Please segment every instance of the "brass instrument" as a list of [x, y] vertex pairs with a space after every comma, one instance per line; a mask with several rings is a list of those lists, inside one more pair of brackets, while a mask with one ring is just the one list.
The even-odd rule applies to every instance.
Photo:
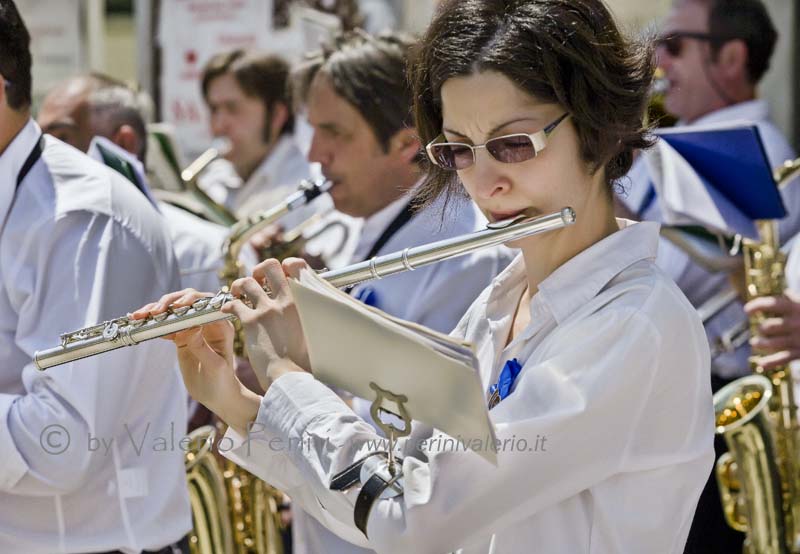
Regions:
[[[282, 260], [288, 257], [300, 255], [304, 250], [307, 244], [322, 235], [328, 233], [333, 229], [339, 228], [343, 234], [337, 247], [329, 252], [321, 252], [322, 257], [335, 255], [343, 250], [349, 239], [350, 229], [343, 221], [330, 221], [323, 223], [326, 213], [316, 213], [303, 222], [283, 234], [281, 242], [267, 247], [260, 250], [259, 255], [261, 259], [267, 259], [274, 258]], [[309, 235], [305, 234], [310, 230], [314, 230]]]
[[[714, 403], [717, 433], [724, 436], [730, 451], [717, 461], [716, 473], [726, 519], [733, 528], [747, 532], [744, 550], [746, 554], [800, 554], [800, 439], [793, 379], [788, 364], [768, 371], [758, 365], [758, 358], [754, 356], [749, 359], [755, 374], [732, 382], [714, 395]], [[772, 220], [756, 221], [760, 240], [743, 240], [747, 300], [758, 297], [782, 295], [786, 287], [784, 275], [785, 254], [780, 250], [776, 222]], [[775, 173], [779, 186], [798, 173], [798, 161], [789, 163]], [[759, 315], [749, 320], [750, 334], [755, 335], [764, 317]]]
[[204, 152], [180, 173], [180, 177], [183, 187], [183, 191], [178, 191], [159, 189], [153, 189], [153, 193], [157, 199], [179, 207], [204, 219], [228, 227], [234, 225], [237, 221], [237, 216], [227, 208], [213, 200], [207, 193], [198, 186], [197, 179], [210, 164], [225, 155], [230, 148], [230, 143], [223, 139], [215, 139], [211, 147]]
[[[59, 346], [34, 353], [34, 363], [40, 370], [128, 346], [215, 321], [235, 319], [233, 315], [220, 312], [221, 307], [235, 298], [223, 289], [214, 296], [198, 300], [193, 305], [169, 310], [165, 313], [139, 320], [122, 317], [62, 335]], [[490, 224], [483, 230], [377, 257], [336, 270], [325, 271], [321, 276], [336, 287], [343, 287], [413, 269], [511, 241], [572, 225], [576, 219], [572, 208], [565, 208], [559, 212], [535, 218], [519, 217]]]
[[229, 503], [223, 475], [216, 457], [210, 453], [216, 440], [217, 430], [212, 426], [205, 426], [192, 431], [189, 436], [190, 447], [185, 456], [185, 465], [190, 502], [193, 519], [193, 528], [189, 536], [189, 543], [192, 554], [226, 554], [233, 553], [234, 536], [228, 514]]
[[[229, 510], [224, 514], [233, 529], [236, 554], [279, 554], [283, 551], [280, 514], [278, 507], [282, 498], [282, 493], [228, 459], [221, 459], [224, 470], [222, 478], [227, 494]], [[290, 212], [304, 206], [328, 190], [332, 184], [328, 181], [314, 182], [303, 181], [296, 192], [274, 207], [237, 222], [233, 227], [223, 246], [224, 263], [219, 275], [225, 291], [229, 289], [234, 281], [244, 273], [239, 258], [242, 249], [257, 232], [274, 223]], [[233, 321], [235, 328], [234, 349], [237, 357], [245, 356], [243, 331], [237, 319]]]
[[645, 116], [645, 124], [648, 125], [652, 124], [659, 127], [671, 127], [677, 122], [677, 118], [667, 112], [665, 106], [665, 96], [669, 89], [670, 84], [662, 67], [657, 67], [654, 73], [650, 91], [650, 95], [648, 105]]
[[281, 203], [267, 210], [260, 212], [238, 222], [233, 226], [230, 233], [223, 246], [224, 263], [220, 273], [220, 278], [225, 285], [230, 286], [234, 280], [240, 277], [242, 270], [239, 258], [242, 249], [256, 233], [277, 221], [287, 214], [310, 202], [320, 195], [328, 191], [331, 185], [329, 181], [312, 182], [303, 180], [300, 185], [298, 191], [288, 197]]
[[787, 160], [780, 166], [774, 169], [773, 173], [773, 177], [779, 188], [781, 188], [789, 183], [794, 179], [800, 176], [800, 158], [793, 160]]
[[[662, 227], [662, 235], [687, 252], [695, 262], [710, 271], [729, 271], [741, 267], [737, 255], [740, 251], [742, 237], [737, 235], [733, 238], [733, 244], [727, 244], [723, 237], [718, 237], [719, 247], [716, 251], [707, 245], [700, 247], [688, 244], [692, 241], [686, 240], [686, 233], [681, 233], [681, 228], [671, 227]], [[734, 325], [722, 333], [711, 346], [711, 360], [724, 353], [732, 352], [747, 343], [750, 336], [750, 324], [745, 320]], [[739, 293], [732, 285], [716, 293], [697, 309], [704, 324], [729, 305], [740, 299]], [[793, 160], [787, 160], [773, 171], [773, 177], [779, 188], [783, 188], [800, 176], [800, 158]], [[731, 267], [731, 263], [737, 264], [735, 268]]]

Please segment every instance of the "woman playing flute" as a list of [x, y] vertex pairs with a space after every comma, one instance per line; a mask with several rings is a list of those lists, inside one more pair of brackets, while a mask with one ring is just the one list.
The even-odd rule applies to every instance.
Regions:
[[[679, 289], [654, 266], [659, 231], [655, 224], [614, 219], [612, 189], [631, 166], [633, 150], [649, 145], [641, 121], [652, 76], [652, 49], [623, 37], [601, 0], [454, 0], [442, 2], [422, 41], [410, 73], [415, 89], [415, 118], [432, 166], [420, 198], [431, 201], [441, 194], [465, 191], [490, 220], [550, 213], [570, 205], [578, 216], [576, 225], [509, 244], [521, 253], [473, 304], [452, 334], [474, 343], [492, 421], [499, 440], [525, 438], [529, 451], [500, 451], [496, 468], [471, 451], [414, 451], [422, 435], [435, 439], [442, 432], [416, 425], [411, 437], [399, 440], [404, 494], [371, 501], [365, 515], [358, 496], [370, 496], [362, 481], [343, 491], [329, 489], [333, 477], [364, 458], [379, 435], [315, 376], [287, 278], [299, 274], [304, 262], [267, 260], [233, 286], [235, 295], [246, 295], [253, 307], [237, 301], [225, 307], [243, 322], [252, 363], [266, 392], [262, 397], [246, 390], [234, 377], [230, 324], [223, 322], [176, 334], [183, 375], [191, 395], [224, 418], [238, 447], [226, 455], [279, 488], [341, 537], [383, 553], [643, 553], [682, 553], [698, 497], [713, 463], [713, 418], [709, 380], [709, 356], [701, 322]], [[193, 302], [198, 295], [190, 290], [167, 296], [142, 311], [154, 313]], [[303, 441], [303, 449], [270, 449], [271, 439]], [[247, 425], [255, 420], [260, 432], [245, 438]]]

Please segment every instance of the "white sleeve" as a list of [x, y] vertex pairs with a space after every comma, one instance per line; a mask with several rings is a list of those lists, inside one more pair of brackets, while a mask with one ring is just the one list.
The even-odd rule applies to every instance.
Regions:
[[[32, 362], [21, 368], [9, 368], [22, 374], [24, 394], [0, 394], [0, 491], [28, 495], [74, 492], [89, 476], [102, 454], [91, 453], [87, 443], [89, 436], [113, 437], [119, 435], [133, 393], [126, 383], [133, 380], [154, 361], [154, 352], [163, 357], [169, 346], [152, 341], [133, 349], [124, 349], [49, 369], [43, 372], [37, 370]], [[72, 212], [59, 219], [44, 232], [31, 232], [37, 238], [30, 244], [20, 245], [25, 278], [16, 283], [7, 283], [18, 310], [17, 346], [32, 358], [35, 351], [56, 345], [60, 334], [122, 315], [160, 296], [173, 283], [168, 272], [156, 269], [151, 255], [135, 236], [107, 216], [82, 212]]]
[[[491, 411], [500, 447], [496, 468], [472, 451], [466, 451], [436, 432], [426, 445], [415, 445], [427, 451], [427, 460], [407, 456], [403, 463], [405, 495], [375, 502], [368, 523], [368, 546], [381, 553], [446, 553], [529, 517], [623, 471], [631, 456], [630, 447], [634, 434], [641, 431], [639, 417], [652, 384], [662, 351], [660, 335], [652, 323], [632, 310], [605, 310], [569, 327], [569, 332], [555, 337], [535, 359], [527, 361], [512, 393]], [[358, 487], [345, 493], [329, 491], [330, 479], [370, 450], [379, 449], [379, 437], [328, 388], [308, 374], [294, 373], [279, 378], [266, 393], [257, 417], [258, 433], [251, 438], [261, 444], [277, 437], [296, 440], [303, 445], [279, 453], [253, 449], [249, 458], [243, 449], [228, 455], [261, 477], [281, 487], [307, 511], [344, 539], [365, 544], [352, 519]], [[679, 463], [678, 458], [692, 459], [705, 454], [685, 445], [685, 429], [680, 429], [679, 436], [666, 440], [669, 458], [661, 458], [660, 463]], [[542, 451], [533, 451], [539, 437], [549, 437]]]

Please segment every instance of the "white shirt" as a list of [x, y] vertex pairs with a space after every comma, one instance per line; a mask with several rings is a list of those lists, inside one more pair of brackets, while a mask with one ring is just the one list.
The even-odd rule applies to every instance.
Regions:
[[[311, 175], [309, 164], [291, 136], [280, 136], [272, 150], [264, 159], [254, 172], [240, 188], [230, 190], [224, 204], [241, 218], [272, 207], [296, 191], [302, 180], [310, 179]], [[281, 219], [281, 224], [286, 229], [290, 229], [303, 221], [316, 211], [308, 207], [304, 207]]]
[[[770, 164], [774, 169], [788, 159], [794, 159], [794, 152], [777, 127], [771, 122], [767, 103], [763, 100], [753, 100], [734, 105], [708, 114], [693, 122], [690, 126], [742, 122], [757, 124]], [[657, 264], [673, 278], [695, 307], [699, 307], [717, 292], [728, 286], [728, 275], [710, 273], [693, 262], [682, 250], [666, 239], [661, 239]], [[635, 214], [640, 212], [651, 182], [644, 159], [640, 155], [624, 182], [627, 194], [620, 197]], [[781, 193], [788, 215], [779, 224], [779, 230], [782, 240], [789, 238], [800, 230], [800, 182], [781, 189]], [[724, 378], [729, 378], [749, 374], [748, 360], [749, 346], [745, 345], [734, 352], [719, 355], [712, 362], [712, 372]], [[741, 303], [734, 302], [706, 324], [708, 340], [713, 344], [721, 334], [733, 328], [745, 318]], [[661, 209], [657, 197], [640, 216], [645, 220], [662, 221]]]
[[[448, 334], [455, 326], [477, 296], [512, 260], [513, 252], [504, 246], [475, 252], [469, 255], [359, 285], [351, 292], [358, 297], [373, 296], [372, 305], [396, 317], [422, 324]], [[448, 217], [442, 218], [443, 206], [440, 202], [418, 212], [388, 240], [376, 255], [380, 255], [472, 232], [484, 228], [486, 221], [472, 202], [465, 198], [454, 198], [445, 213]], [[293, 511], [293, 554], [356, 554], [369, 552], [340, 539], [308, 515], [297, 509]], [[357, 243], [350, 263], [363, 261], [385, 230], [410, 202], [411, 196], [404, 195], [363, 221]], [[369, 409], [371, 403], [359, 398], [352, 398], [353, 408], [361, 417], [370, 422]]]
[[[441, 332], [450, 333], [472, 302], [497, 274], [507, 266], [515, 254], [505, 246], [477, 251], [467, 255], [358, 285], [351, 293], [360, 298], [372, 295], [372, 305], [396, 317], [424, 325]], [[447, 208], [441, 200], [423, 210], [419, 211], [386, 242], [376, 255], [387, 254], [411, 247], [466, 234], [485, 228], [486, 219], [468, 198], [452, 198]], [[365, 220], [352, 262], [362, 262], [384, 230], [410, 201], [410, 197], [404, 196]]]
[[[352, 512], [359, 487], [344, 493], [327, 490], [331, 477], [362, 457], [378, 435], [329, 389], [308, 373], [292, 373], [275, 380], [263, 399], [256, 419], [260, 427], [246, 439], [229, 430], [237, 446], [226, 456], [280, 488], [337, 534], [382, 553], [442, 554], [456, 549], [463, 554], [526, 554], [534, 550], [549, 554], [682, 554], [698, 498], [712, 466], [714, 425], [706, 341], [697, 314], [677, 287], [653, 264], [658, 242], [658, 227], [650, 222], [628, 226], [573, 257], [542, 282], [530, 305], [531, 324], [506, 347], [514, 309], [527, 283], [523, 260], [518, 257], [480, 296], [452, 334], [474, 343], [483, 386], [488, 389], [506, 360], [515, 356], [524, 366], [510, 395], [489, 412], [499, 440], [519, 445], [499, 451], [497, 468], [472, 451], [431, 449], [426, 457], [414, 455], [413, 446], [423, 437], [440, 434], [418, 425], [403, 443], [405, 495], [375, 503], [368, 522], [369, 542], [354, 526]], [[279, 448], [270, 439], [303, 438], [302, 448]], [[542, 435], [548, 439], [537, 451], [534, 446]]]
[[95, 136], [87, 152], [89, 156], [101, 163], [106, 163], [99, 147], [129, 163], [148, 199], [156, 204], [167, 225], [180, 272], [181, 288], [189, 287], [201, 291], [216, 292], [220, 287], [219, 272], [223, 264], [223, 244], [230, 231], [226, 227], [207, 221], [185, 210], [163, 201], [156, 201], [150, 192], [150, 184], [143, 165], [137, 158], [105, 137]]
[[180, 271], [181, 286], [193, 288], [200, 291], [215, 292], [221, 288], [219, 273], [223, 264], [223, 244], [229, 233], [228, 229], [220, 225], [206, 221], [182, 209], [164, 202], [158, 202], [159, 207], [168, 227]]
[[[168, 236], [157, 213], [138, 190], [123, 177], [52, 137], [46, 136], [44, 153], [20, 186], [12, 208], [15, 178], [42, 131], [31, 119], [0, 157], [0, 226], [0, 460], [0, 552], [7, 554], [74, 553], [120, 549], [127, 553], [160, 548], [183, 537], [191, 526], [182, 450], [168, 448], [185, 434], [186, 394], [179, 375], [173, 346], [165, 341], [150, 341], [135, 348], [123, 349], [39, 372], [32, 363], [33, 352], [57, 345], [59, 334], [117, 317], [177, 287], [178, 273]], [[159, 438], [166, 438], [164, 452], [154, 442]]]

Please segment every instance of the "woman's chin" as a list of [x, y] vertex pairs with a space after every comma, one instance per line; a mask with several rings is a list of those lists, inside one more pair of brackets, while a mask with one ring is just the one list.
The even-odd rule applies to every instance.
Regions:
[[505, 242], [504, 244], [507, 248], [516, 249], [521, 249], [524, 245], [529, 244], [529, 242], [532, 237], [527, 237]]

